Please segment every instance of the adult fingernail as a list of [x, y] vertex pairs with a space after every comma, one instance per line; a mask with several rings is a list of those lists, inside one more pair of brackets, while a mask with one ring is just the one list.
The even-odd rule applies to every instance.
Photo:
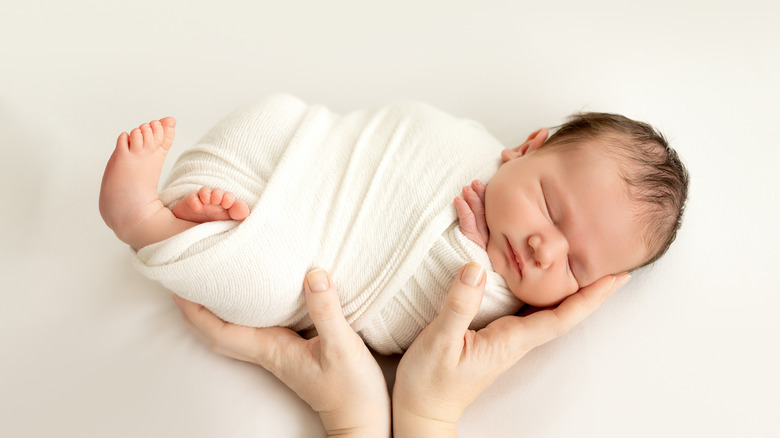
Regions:
[[631, 273], [625, 273], [616, 277], [616, 279], [615, 283], [618, 288], [624, 285], [628, 282], [631, 277]]
[[328, 277], [325, 271], [320, 269], [311, 271], [307, 275], [307, 281], [312, 292], [321, 292], [325, 291], [329, 289], [329, 282]]
[[462, 273], [460, 278], [461, 282], [470, 286], [476, 286], [480, 284], [484, 271], [483, 267], [479, 263], [469, 262], [465, 267]]

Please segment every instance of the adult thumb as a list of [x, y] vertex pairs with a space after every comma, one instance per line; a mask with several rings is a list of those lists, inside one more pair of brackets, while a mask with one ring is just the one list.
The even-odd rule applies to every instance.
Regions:
[[443, 308], [431, 324], [436, 335], [451, 339], [462, 339], [470, 324], [479, 310], [485, 287], [486, 277], [484, 268], [477, 263], [470, 262], [463, 267], [451, 285]]
[[339, 301], [338, 293], [328, 273], [321, 269], [315, 269], [307, 274], [304, 284], [305, 297], [309, 314], [322, 341], [337, 340], [343, 335], [345, 329], [352, 330], [343, 315], [343, 311]]

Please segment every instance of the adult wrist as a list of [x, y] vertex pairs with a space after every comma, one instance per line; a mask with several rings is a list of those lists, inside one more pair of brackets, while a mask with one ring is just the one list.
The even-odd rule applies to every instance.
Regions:
[[364, 409], [345, 410], [344, 413], [337, 412], [319, 413], [320, 417], [328, 437], [337, 437], [372, 438], [379, 437], [386, 438], [391, 436], [391, 418], [389, 402], [386, 407], [378, 407], [370, 409]]
[[449, 438], [458, 436], [457, 426], [456, 422], [423, 416], [394, 404], [393, 411], [393, 436], [397, 438]]
[[326, 428], [326, 433], [328, 438], [386, 438], [391, 437], [391, 428], [389, 422], [385, 425], [367, 425], [342, 429], [338, 429], [330, 430]]

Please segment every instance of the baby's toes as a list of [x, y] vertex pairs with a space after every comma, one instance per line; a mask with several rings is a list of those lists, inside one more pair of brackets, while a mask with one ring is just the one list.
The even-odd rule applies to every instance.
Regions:
[[160, 120], [160, 121], [164, 128], [175, 128], [176, 124], [176, 122], [175, 118], [171, 117], [166, 117], [161, 119]]
[[164, 132], [162, 124], [158, 120], [154, 120], [149, 123], [151, 127], [152, 132], [155, 144], [158, 148], [162, 144], [164, 137]]
[[228, 209], [228, 213], [231, 219], [236, 220], [244, 220], [249, 214], [249, 209], [246, 203], [236, 199], [232, 206]]
[[176, 120], [172, 117], [166, 117], [162, 119], [161, 118], [160, 122], [163, 129], [163, 138], [161, 146], [167, 150], [171, 147], [175, 136], [175, 132]]
[[203, 204], [209, 204], [211, 201], [211, 190], [209, 187], [205, 186], [198, 191], [198, 196], [200, 200]]
[[172, 208], [173, 215], [179, 219], [197, 222], [202, 222], [204, 204], [201, 201], [198, 193], [194, 192], [188, 194]]
[[221, 208], [228, 209], [233, 205], [235, 201], [235, 197], [233, 193], [229, 192], [225, 192], [222, 198], [221, 204], [219, 204], [223, 207]]
[[140, 127], [141, 132], [143, 136], [143, 147], [146, 149], [156, 149], [155, 141], [154, 140], [154, 136], [151, 127], [148, 123], [143, 123]]
[[130, 132], [129, 137], [129, 147], [130, 151], [135, 152], [141, 150], [143, 147], [143, 136], [139, 128], [135, 128]]
[[129, 134], [126, 132], [122, 132], [119, 136], [117, 140], [116, 148], [120, 150], [127, 150], [129, 147]]
[[193, 212], [197, 212], [201, 210], [203, 206], [203, 204], [200, 199], [197, 193], [189, 193], [181, 202]]
[[224, 191], [220, 189], [214, 189], [211, 194], [211, 198], [210, 203], [213, 205], [220, 205], [222, 202], [224, 194]]

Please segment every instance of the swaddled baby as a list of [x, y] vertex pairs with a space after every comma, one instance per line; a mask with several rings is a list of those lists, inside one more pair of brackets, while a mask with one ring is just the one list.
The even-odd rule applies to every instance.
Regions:
[[179, 157], [164, 191], [156, 192], [162, 165], [174, 138], [175, 119], [165, 118], [121, 134], [105, 172], [100, 195], [100, 213], [119, 238], [136, 250], [138, 269], [186, 299], [200, 303], [226, 321], [257, 327], [284, 325], [299, 331], [311, 329], [302, 292], [302, 277], [315, 266], [328, 269], [336, 283], [345, 316], [370, 347], [381, 353], [403, 352], [442, 307], [451, 279], [464, 263], [473, 260], [488, 268], [485, 296], [472, 328], [479, 328], [500, 317], [515, 313], [522, 305], [549, 306], [602, 277], [650, 264], [667, 250], [678, 230], [687, 191], [687, 174], [677, 155], [651, 126], [613, 114], [591, 113], [577, 115], [547, 140], [547, 130], [536, 131], [523, 145], [507, 150], [478, 123], [453, 117], [425, 104], [406, 102], [340, 116], [320, 105], [308, 105], [290, 96], [277, 95], [234, 112]]

